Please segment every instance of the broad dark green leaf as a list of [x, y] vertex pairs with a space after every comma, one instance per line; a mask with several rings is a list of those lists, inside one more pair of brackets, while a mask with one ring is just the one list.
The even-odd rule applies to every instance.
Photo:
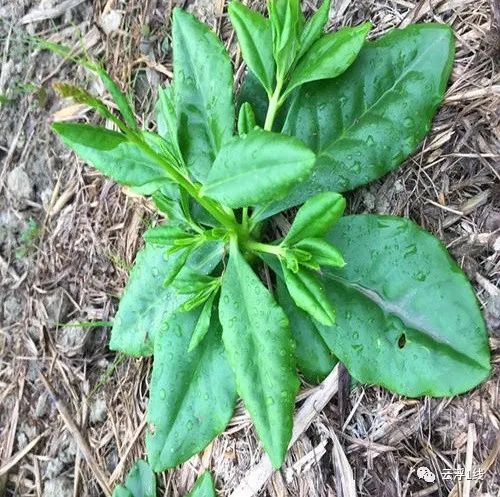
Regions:
[[331, 371], [337, 362], [337, 360], [327, 346], [314, 322], [305, 312], [301, 310], [295, 305], [288, 292], [280, 276], [277, 281], [277, 299], [289, 319], [292, 333], [297, 345], [295, 353], [298, 367], [308, 382], [313, 383], [318, 383], [324, 379]]
[[212, 477], [210, 473], [207, 471], [201, 475], [196, 482], [192, 490], [186, 497], [216, 497], [215, 489]]
[[318, 194], [306, 201], [304, 205], [299, 209], [297, 213], [290, 229], [283, 242], [285, 244], [290, 246], [305, 238], [322, 238], [340, 218], [345, 210], [346, 202], [342, 195], [332, 192], [324, 192]]
[[292, 271], [282, 264], [282, 271], [284, 276], [284, 280], [290, 295], [298, 307], [305, 311], [321, 324], [330, 325], [335, 322], [335, 311], [317, 275], [310, 271], [304, 268], [300, 268], [297, 272]]
[[216, 35], [194, 17], [181, 9], [175, 8], [173, 17], [174, 96], [178, 121], [179, 144], [188, 167], [196, 179], [203, 182], [219, 150], [232, 136], [235, 117], [233, 101], [233, 75], [230, 59], [223, 45]]
[[359, 26], [351, 28], [349, 27], [343, 28], [336, 32], [324, 35], [314, 43], [310, 49], [301, 59], [291, 74], [284, 96], [288, 95], [296, 88], [308, 82], [333, 78], [337, 77], [345, 71], [354, 61], [363, 45], [365, 38], [371, 27], [371, 23], [366, 23]]
[[364, 383], [381, 385], [394, 392], [414, 397], [423, 395], [450, 396], [467, 391], [486, 379], [490, 372], [488, 341], [484, 322], [473, 290], [468, 280], [438, 240], [407, 219], [387, 216], [359, 215], [342, 218], [328, 236], [327, 240], [339, 247], [346, 259], [347, 265], [343, 269], [329, 270], [330, 278], [325, 281], [327, 292], [337, 309], [337, 319], [334, 326], [322, 329], [322, 336], [330, 348], [356, 379]]
[[162, 328], [155, 338], [154, 345], [154, 360], [147, 417], [149, 424], [149, 430], [146, 436], [146, 445], [150, 463], [156, 472], [177, 466], [205, 448], [215, 437], [225, 429], [232, 416], [236, 400], [236, 390], [233, 373], [226, 357], [220, 336], [221, 330], [217, 320], [213, 319], [209, 330], [200, 345], [190, 352], [187, 351], [200, 311], [196, 310], [189, 312], [176, 312], [163, 321]]
[[147, 462], [143, 460], [138, 460], [131, 469], [126, 479], [125, 486], [130, 492], [133, 497], [156, 497], [156, 478], [151, 468]]
[[250, 206], [273, 199], [283, 198], [292, 187], [307, 178], [313, 168], [315, 160], [314, 154], [298, 140], [282, 135], [262, 130], [255, 130], [244, 136], [236, 137], [220, 151], [216, 159], [201, 193], [217, 200], [229, 207], [234, 208]]
[[[416, 147], [429, 130], [432, 118], [443, 97], [452, 66], [454, 51], [453, 33], [447, 25], [429, 23], [412, 25], [402, 29], [395, 29], [376, 41], [367, 43], [347, 71], [335, 79], [306, 84], [300, 88], [294, 97], [284, 127], [284, 133], [299, 137], [318, 154], [315, 170], [309, 179], [296, 187], [284, 200], [268, 207], [264, 217], [301, 203], [320, 191], [348, 191], [378, 178], [397, 167]], [[244, 97], [253, 105], [249, 94]]]
[[316, 262], [321, 266], [342, 267], [345, 265], [345, 261], [342, 255], [338, 249], [324, 239], [316, 238], [306, 238], [296, 243], [295, 248], [306, 252], [312, 255], [312, 260]]
[[[165, 276], [181, 255], [177, 254], [167, 255], [164, 247], [151, 244], [147, 244], [145, 248], [138, 253], [135, 264], [130, 273], [129, 280], [123, 294], [114, 322], [109, 346], [111, 350], [118, 350], [134, 357], [153, 355], [153, 338], [155, 334], [161, 327], [165, 319], [179, 308], [186, 299], [186, 296], [178, 295], [173, 287], [165, 288], [163, 284]], [[188, 262], [190, 268], [202, 272], [208, 273], [218, 264], [222, 256], [222, 244], [212, 242], [195, 251]]]
[[223, 279], [219, 309], [220, 318], [223, 328], [223, 341], [232, 367], [235, 373], [238, 392], [242, 398], [254, 422], [257, 433], [275, 468], [280, 467], [283, 462], [292, 431], [294, 401], [299, 385], [295, 368], [294, 343], [287, 318], [283, 311], [276, 303], [268, 291], [239, 252], [237, 246], [232, 243], [228, 263]]
[[313, 16], [307, 22], [304, 27], [301, 37], [300, 49], [297, 58], [300, 59], [321, 36], [328, 21], [329, 13], [331, 4], [331, 0], [323, 0], [321, 5]]
[[241, 136], [249, 133], [255, 128], [256, 124], [256, 118], [251, 106], [247, 101], [241, 105], [239, 112], [238, 119], [238, 132]]
[[[91, 164], [101, 172], [121, 184], [140, 188], [143, 194], [153, 193], [162, 185], [171, 183], [164, 169], [143, 152], [138, 146], [128, 141], [124, 135], [104, 128], [91, 126], [86, 124], [60, 122], [51, 125], [55, 132], [59, 134], [63, 142], [73, 150], [79, 158]], [[151, 139], [150, 135], [144, 135], [146, 139]]]
[[236, 1], [232, 1], [229, 6], [228, 10], [230, 18], [236, 32], [244, 60], [250, 69], [255, 75], [266, 90], [270, 94], [273, 90], [275, 67], [273, 56], [272, 32], [269, 20], [257, 12]]

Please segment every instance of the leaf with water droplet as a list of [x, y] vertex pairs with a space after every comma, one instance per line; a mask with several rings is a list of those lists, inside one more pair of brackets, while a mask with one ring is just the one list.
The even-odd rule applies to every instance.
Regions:
[[[294, 353], [290, 343], [292, 339], [288, 321], [285, 314], [242, 256], [237, 246], [232, 243], [228, 263], [223, 277], [222, 296], [219, 306], [220, 320], [223, 326], [223, 341], [232, 367], [235, 373], [238, 390], [251, 416], [260, 439], [274, 466], [279, 468], [283, 461], [291, 435], [294, 400], [299, 384], [295, 367]], [[289, 394], [288, 398], [276, 401], [284, 390]], [[272, 405], [267, 401], [273, 399]], [[248, 366], [252, 361], [254, 365]]]
[[[323, 191], [347, 191], [377, 179], [398, 166], [426, 135], [433, 116], [444, 95], [453, 64], [454, 48], [453, 34], [450, 28], [443, 24], [428, 23], [411, 25], [403, 29], [395, 29], [376, 40], [365, 43], [352, 65], [337, 78], [304, 84], [290, 98], [290, 105], [282, 132], [301, 138], [318, 155], [313, 174], [289, 193], [285, 199], [268, 203], [259, 209], [259, 220], [292, 206], [300, 204], [316, 193]], [[350, 168], [349, 155], [359, 159], [356, 168]], [[245, 97], [253, 106], [254, 100], [247, 90]], [[414, 121], [410, 127], [403, 124], [408, 117]], [[256, 93], [255, 101], [260, 101]]]
[[[221, 329], [214, 315], [199, 346], [188, 352], [193, 333], [200, 318], [200, 309], [189, 312], [176, 311], [170, 318], [171, 329], [180, 331], [169, 333], [170, 343], [169, 347], [158, 346], [165, 341], [165, 337], [161, 335], [156, 336], [150, 396], [147, 413], [147, 420], [155, 425], [154, 434], [146, 434], [146, 444], [149, 460], [155, 471], [159, 472], [182, 463], [201, 450], [224, 430], [232, 415], [236, 398], [236, 388], [232, 371], [225, 355], [221, 339]], [[169, 392], [165, 397], [163, 392]], [[204, 420], [201, 423], [194, 420]]]
[[319, 326], [324, 342], [346, 366], [352, 376], [361, 382], [382, 385], [394, 392], [409, 396], [431, 395], [435, 396], [456, 395], [472, 388], [489, 376], [490, 368], [490, 355], [485, 325], [473, 289], [465, 276], [438, 240], [407, 219], [388, 216], [359, 215], [343, 217], [328, 235], [326, 240], [336, 244], [345, 256], [346, 267], [328, 269], [325, 281], [326, 292], [340, 310], [335, 325], [330, 327]]

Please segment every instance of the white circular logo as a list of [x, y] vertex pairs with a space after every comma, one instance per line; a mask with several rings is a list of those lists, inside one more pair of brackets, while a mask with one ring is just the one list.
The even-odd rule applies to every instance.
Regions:
[[433, 483], [436, 479], [435, 475], [430, 469], [425, 466], [422, 466], [417, 469], [417, 474], [418, 478], [422, 479], [427, 482], [429, 483]]

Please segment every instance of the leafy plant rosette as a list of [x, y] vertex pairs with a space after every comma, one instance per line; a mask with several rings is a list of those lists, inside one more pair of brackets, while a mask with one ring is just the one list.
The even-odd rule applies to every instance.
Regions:
[[[148, 230], [114, 320], [110, 348], [135, 357], [153, 356], [146, 442], [149, 461], [155, 472], [174, 467], [203, 449], [229, 424], [238, 395], [242, 399], [264, 448], [276, 469], [282, 465], [290, 441], [295, 400], [299, 387], [298, 370], [310, 382], [320, 382], [339, 360], [362, 383], [375, 384], [407, 396], [450, 396], [467, 391], [486, 379], [490, 370], [487, 333], [472, 286], [440, 242], [407, 218], [372, 215], [343, 215], [346, 203], [342, 193], [374, 180], [396, 168], [416, 147], [430, 129], [432, 117], [442, 100], [453, 63], [454, 50], [453, 33], [446, 24], [427, 23], [392, 30], [374, 41], [365, 40], [372, 26], [368, 23], [324, 34], [331, 1], [326, 0], [311, 19], [305, 21], [298, 0], [268, 0], [269, 18], [233, 0], [228, 9], [248, 72], [235, 101], [233, 72], [228, 54], [216, 35], [191, 15], [177, 8], [173, 15], [174, 83], [159, 90], [156, 133], [138, 128], [129, 102], [100, 65], [82, 61], [100, 76], [116, 102], [119, 116], [86, 91], [61, 83], [60, 93], [91, 106], [115, 125], [116, 131], [77, 123], [55, 123], [52, 127], [79, 157], [119, 183], [150, 197], [167, 221]], [[289, 231], [280, 240], [268, 241], [271, 216], [301, 204]]]

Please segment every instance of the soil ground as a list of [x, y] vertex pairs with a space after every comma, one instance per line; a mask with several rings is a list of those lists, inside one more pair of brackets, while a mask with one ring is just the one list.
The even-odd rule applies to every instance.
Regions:
[[[131, 196], [74, 157], [49, 131], [52, 119], [96, 119], [87, 109], [56, 98], [51, 84], [62, 80], [76, 83], [104, 96], [103, 88], [82, 69], [36, 48], [29, 38], [34, 35], [84, 48], [92, 55], [101, 58], [118, 81], [133, 92], [137, 113], [146, 125], [152, 123], [157, 84], [171, 81], [170, 13], [176, 3], [193, 11], [222, 35], [238, 66], [241, 62], [222, 0], [173, 1], [169, 0], [0, 0], [0, 496], [70, 497], [103, 495], [97, 479], [112, 487], [121, 480], [133, 461], [144, 454], [143, 432], [150, 362], [118, 357], [107, 349], [109, 329], [104, 323], [112, 319], [130, 267], [141, 244], [141, 232], [153, 214], [148, 204]], [[451, 24], [457, 35], [457, 57], [446, 100], [421, 148], [395, 173], [348, 196], [351, 212], [390, 213], [409, 217], [442, 239], [474, 284], [490, 330], [494, 364], [498, 365], [500, 314], [500, 231], [499, 102], [500, 6], [493, 0], [361, 0], [336, 0], [330, 16], [329, 29], [370, 19], [374, 25], [373, 37], [410, 22], [434, 20]], [[345, 371], [340, 372], [339, 391], [294, 446], [282, 471], [274, 474], [262, 494], [270, 496], [330, 497], [355, 496], [348, 480], [352, 472], [358, 496], [497, 496], [500, 490], [497, 456], [499, 449], [499, 377], [497, 366], [490, 380], [468, 394], [454, 399], [405, 399], [376, 387], [354, 385]], [[184, 495], [203, 468], [212, 469], [221, 496], [228, 496], [262, 456], [248, 417], [240, 405], [228, 430], [208, 448], [179, 469], [160, 476], [166, 496]], [[459, 468], [465, 467], [467, 451], [482, 470], [472, 482], [460, 478]], [[417, 477], [417, 469], [425, 465], [438, 476], [431, 484]], [[64, 323], [104, 321], [102, 327], [60, 326]], [[318, 6], [316, 0], [302, 2], [309, 14]], [[304, 399], [315, 391], [304, 385]], [[87, 445], [90, 462], [80, 454]], [[248, 2], [263, 9], [263, 2]], [[64, 404], [66, 415], [57, 408]]]

